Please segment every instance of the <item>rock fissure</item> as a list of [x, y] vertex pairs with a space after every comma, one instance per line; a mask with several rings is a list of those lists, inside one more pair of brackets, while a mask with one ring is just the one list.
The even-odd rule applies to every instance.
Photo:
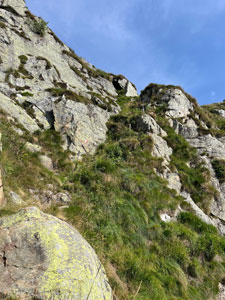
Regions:
[[2, 258], [4, 267], [7, 267], [7, 262], [6, 253], [7, 252], [3, 251], [3, 255]]

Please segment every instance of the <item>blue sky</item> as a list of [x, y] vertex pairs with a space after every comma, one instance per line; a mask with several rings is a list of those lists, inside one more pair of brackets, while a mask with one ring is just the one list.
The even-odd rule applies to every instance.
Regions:
[[115, 0], [111, 1], [101, 0], [26, 0], [27, 6], [35, 15], [41, 16], [44, 20], [49, 22], [49, 26], [58, 36], [62, 41], [72, 48], [78, 55], [83, 57], [100, 69], [116, 74], [123, 74], [136, 85], [139, 91], [143, 89], [151, 82], [165, 84], [180, 85], [189, 93], [197, 99], [200, 104], [206, 104], [221, 101], [225, 98], [225, 0]]

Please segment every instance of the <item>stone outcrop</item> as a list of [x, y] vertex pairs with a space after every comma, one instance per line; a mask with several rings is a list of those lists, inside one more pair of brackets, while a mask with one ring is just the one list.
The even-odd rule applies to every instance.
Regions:
[[[142, 92], [141, 97], [142, 103], [147, 103], [149, 108], [157, 109], [162, 111], [170, 126], [174, 129], [176, 133], [182, 135], [192, 147], [196, 148], [200, 159], [209, 171], [211, 177], [210, 182], [217, 192], [212, 200], [210, 211], [211, 217], [207, 216], [194, 202], [191, 197], [183, 188], [180, 181], [178, 173], [170, 171], [168, 164], [172, 150], [168, 148], [167, 144], [159, 130], [159, 126], [156, 122], [150, 115], [146, 114], [139, 118], [137, 123], [140, 129], [144, 132], [152, 132], [153, 142], [153, 155], [163, 158], [164, 169], [158, 175], [168, 180], [168, 187], [175, 189], [189, 204], [196, 215], [205, 222], [216, 226], [223, 235], [225, 232], [225, 227], [223, 222], [225, 221], [225, 184], [219, 182], [212, 167], [211, 161], [215, 159], [220, 159], [225, 160], [225, 140], [223, 136], [219, 138], [212, 135], [209, 130], [207, 133], [208, 128], [200, 113], [195, 100], [185, 93], [181, 88], [169, 86], [163, 86], [151, 84]], [[223, 117], [223, 110], [218, 108], [215, 112]], [[200, 127], [204, 129], [205, 133], [201, 133]]]
[[199, 154], [206, 154], [211, 158], [224, 158], [225, 154], [225, 144], [215, 137], [214, 137], [210, 134], [206, 135], [202, 135], [192, 139], [188, 139], [188, 142], [194, 147], [198, 149]]
[[[124, 77], [122, 79], [118, 76], [101, 71], [74, 53], [71, 49], [61, 42], [45, 24], [42, 19], [36, 17], [29, 12], [23, 0], [1, 0], [0, 13], [1, 24], [0, 31], [0, 108], [12, 117], [26, 129], [32, 133], [37, 130], [53, 128], [54, 124], [61, 133], [65, 141], [65, 145], [72, 151], [81, 155], [87, 152], [94, 153], [96, 148], [106, 137], [106, 122], [111, 114], [118, 113], [119, 109], [117, 102], [118, 91], [130, 97], [137, 97], [136, 87]], [[85, 118], [83, 123], [79, 125], [76, 118], [74, 123], [71, 119], [69, 134], [65, 134], [64, 121], [60, 109], [65, 105], [71, 107], [72, 117], [75, 117], [83, 110]], [[94, 126], [99, 123], [101, 124], [95, 133]], [[85, 115], [91, 111], [95, 111], [91, 117]], [[40, 29], [39, 24], [43, 24], [43, 33]], [[88, 140], [88, 145], [84, 146], [83, 141]]]
[[147, 114], [144, 114], [139, 117], [136, 118], [135, 121], [134, 127], [139, 131], [141, 131], [145, 133], [147, 133], [147, 132], [159, 135], [163, 137], [167, 136], [166, 132], [158, 125], [154, 118]]
[[54, 114], [55, 118], [54, 126], [56, 130], [62, 133], [63, 139], [65, 144], [65, 148], [70, 150], [76, 154], [78, 158], [83, 154], [93, 154], [97, 146], [105, 141], [107, 129], [106, 124], [110, 117], [110, 113], [93, 104], [87, 105], [69, 100], [64, 100], [55, 105], [53, 109]]
[[4, 217], [0, 219], [0, 288], [1, 294], [9, 297], [11, 295], [25, 299], [30, 299], [33, 297], [40, 299], [50, 299], [97, 300], [112, 300], [112, 292], [107, 280], [104, 269], [92, 248], [73, 227], [62, 221], [52, 216], [42, 213], [39, 209], [32, 207], [20, 211], [16, 214], [8, 217]]

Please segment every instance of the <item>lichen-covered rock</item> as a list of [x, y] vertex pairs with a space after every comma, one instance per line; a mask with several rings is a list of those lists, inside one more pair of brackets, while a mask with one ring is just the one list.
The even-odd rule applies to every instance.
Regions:
[[26, 299], [30, 299], [33, 297], [40, 299], [50, 299], [59, 300], [63, 299], [78, 300], [112, 300], [112, 292], [107, 280], [104, 269], [94, 251], [91, 247], [73, 227], [55, 217], [43, 213], [38, 209], [34, 207], [20, 210], [17, 214], [7, 217], [0, 218], [0, 292], [8, 296], [12, 295]]

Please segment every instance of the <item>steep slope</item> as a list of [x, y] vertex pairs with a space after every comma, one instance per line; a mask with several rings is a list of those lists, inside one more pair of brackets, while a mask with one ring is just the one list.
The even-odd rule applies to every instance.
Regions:
[[[23, 0], [17, 1], [2, 1], [0, 8], [0, 53], [0, 71], [1, 95], [0, 108], [8, 113], [31, 132], [42, 128], [46, 129], [54, 127], [63, 134], [65, 146], [79, 156], [84, 153], [89, 152], [94, 153], [96, 146], [105, 140], [106, 128], [105, 124], [112, 113], [118, 112], [119, 108], [116, 102], [116, 97], [119, 91], [124, 91], [127, 96], [138, 96], [135, 87], [124, 77], [106, 73], [98, 69], [78, 56], [69, 48], [60, 41], [41, 18], [37, 18], [28, 11]], [[26, 111], [20, 110], [22, 106]]]
[[[23, 0], [6, 0], [0, 2], [0, 82], [0, 130], [2, 134], [3, 150], [1, 160], [6, 205], [0, 210], [0, 216], [15, 214], [20, 207], [35, 206], [74, 225], [95, 250], [105, 267], [115, 299], [157, 300], [224, 299], [225, 260], [225, 184], [225, 133], [224, 102], [200, 108], [194, 99], [179, 87], [151, 84], [144, 89], [139, 98], [133, 85], [121, 75], [117, 76], [99, 70], [78, 56], [58, 39], [43, 20], [32, 15], [26, 8]], [[6, 257], [4, 248], [0, 253], [3, 268]], [[27, 283], [27, 289], [33, 290], [33, 285]]]

